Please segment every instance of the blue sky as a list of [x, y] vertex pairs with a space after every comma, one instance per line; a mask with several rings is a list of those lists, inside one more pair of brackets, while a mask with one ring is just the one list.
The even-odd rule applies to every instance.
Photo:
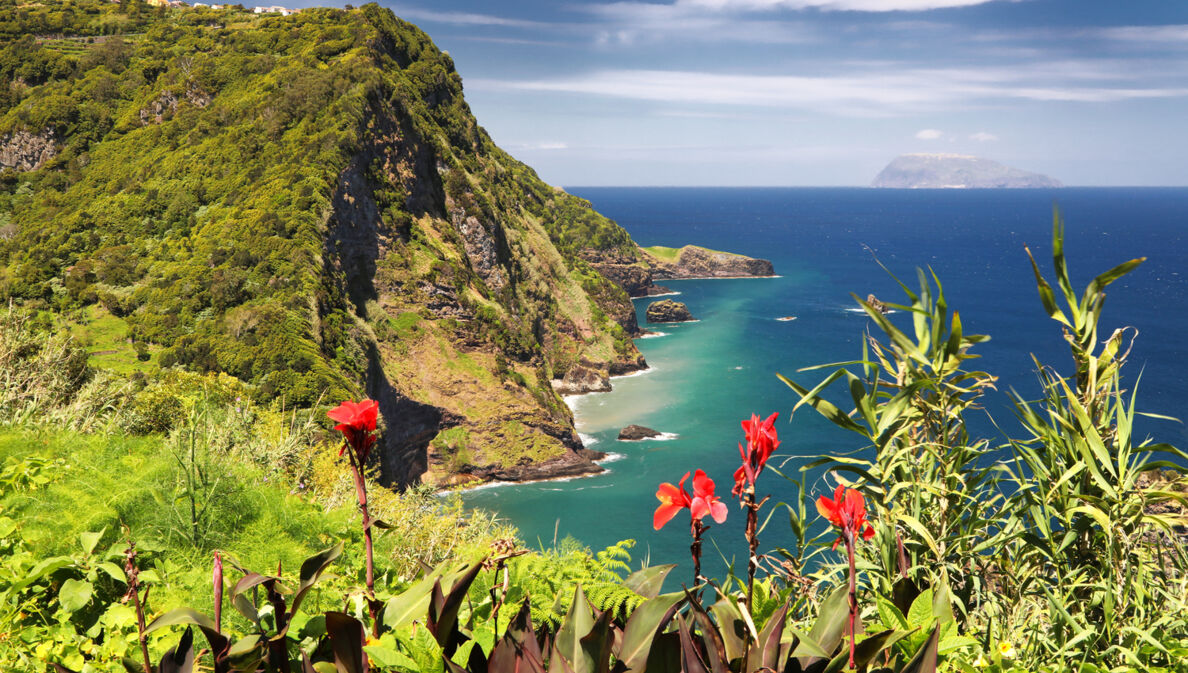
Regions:
[[1053, 176], [1071, 185], [1188, 185], [1188, 0], [764, 0], [562, 1], [401, 0], [381, 3], [422, 28], [456, 60], [472, 110], [497, 143], [557, 185], [866, 185], [894, 155], [911, 152], [970, 153]]

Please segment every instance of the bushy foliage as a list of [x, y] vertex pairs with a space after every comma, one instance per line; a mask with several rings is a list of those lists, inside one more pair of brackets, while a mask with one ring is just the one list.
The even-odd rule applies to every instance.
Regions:
[[[1042, 395], [1034, 401], [1012, 393], [1022, 436], [999, 420], [1007, 440], [999, 444], [971, 436], [966, 418], [996, 379], [987, 373], [965, 369], [973, 347], [988, 337], [963, 333], [960, 317], [947, 306], [939, 281], [921, 273], [919, 292], [904, 288], [908, 301], [893, 307], [910, 315], [913, 330], [904, 331], [874, 306], [860, 302], [886, 340], [870, 337], [864, 345], [861, 373], [839, 368], [811, 390], [788, 380], [802, 400], [839, 426], [861, 436], [869, 446], [857, 454], [825, 461], [838, 477], [870, 493], [883, 526], [862, 555], [873, 595], [891, 596], [904, 581], [944, 588], [956, 598], [957, 618], [965, 632], [978, 635], [984, 653], [978, 660], [998, 670], [1050, 666], [1055, 662], [1077, 662], [1073, 668], [1090, 671], [1132, 667], [1147, 670], [1183, 670], [1183, 653], [1188, 645], [1188, 562], [1182, 548], [1185, 481], [1182, 450], [1135, 436], [1136, 400], [1122, 376], [1130, 330], [1121, 328], [1100, 342], [1097, 333], [1107, 286], [1143, 261], [1134, 259], [1095, 277], [1080, 296], [1072, 289], [1063, 252], [1063, 226], [1057, 217], [1053, 239], [1056, 291], [1035, 266], [1041, 301], [1071, 347], [1075, 370], [1066, 375], [1036, 360]], [[823, 391], [837, 379], [847, 381], [853, 406], [849, 410], [828, 400]], [[842, 572], [838, 565], [826, 565], [823, 574]]]

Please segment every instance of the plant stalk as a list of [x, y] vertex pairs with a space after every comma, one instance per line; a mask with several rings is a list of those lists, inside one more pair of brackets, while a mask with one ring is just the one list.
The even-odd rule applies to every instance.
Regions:
[[850, 531], [843, 534], [848, 557], [849, 567], [849, 579], [848, 583], [849, 595], [849, 620], [850, 642], [849, 665], [850, 670], [855, 670], [856, 628], [856, 619], [858, 611], [858, 606], [856, 590], [856, 568], [854, 536]]
[[695, 586], [702, 581], [701, 566], [702, 534], [709, 528], [699, 519], [693, 519], [691, 529], [693, 540], [690, 549], [694, 566], [694, 570], [693, 585]]
[[348, 451], [359, 505], [362, 515], [366, 557], [366, 579], [368, 610], [374, 637], [379, 637], [378, 611], [376, 605], [374, 589], [374, 574], [372, 528], [369, 514], [365, 480], [359, 459], [352, 447], [348, 447]]

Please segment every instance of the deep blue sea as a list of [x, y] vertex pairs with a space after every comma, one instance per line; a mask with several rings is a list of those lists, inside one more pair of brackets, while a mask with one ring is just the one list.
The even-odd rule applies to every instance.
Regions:
[[[656, 327], [664, 336], [636, 340], [652, 368], [644, 374], [615, 379], [613, 392], [571, 398], [579, 430], [591, 447], [615, 454], [606, 474], [580, 480], [482, 488], [465, 494], [468, 503], [496, 511], [516, 525], [531, 547], [572, 536], [597, 549], [626, 538], [636, 539], [635, 555], [655, 563], [688, 561], [687, 515], [656, 533], [651, 526], [656, 486], [697, 468], [705, 469], [727, 500], [741, 438], [740, 419], [779, 411], [780, 454], [793, 457], [787, 471], [818, 456], [860, 448], [858, 437], [834, 427], [807, 407], [788, 417], [798, 397], [775, 377], [778, 372], [809, 385], [826, 372], [797, 372], [805, 366], [860, 358], [862, 333], [870, 324], [850, 294], [901, 303], [904, 294], [873, 257], [914, 288], [917, 267], [931, 268], [941, 279], [950, 308], [960, 312], [966, 332], [989, 334], [993, 339], [975, 350], [983, 359], [969, 363], [1001, 377], [985, 403], [1008, 433], [1017, 429], [1006, 392], [1036, 393], [1033, 355], [1067, 373], [1070, 360], [1059, 326], [1043, 312], [1024, 247], [1029, 246], [1050, 281], [1052, 213], [1057, 204], [1066, 220], [1066, 249], [1075, 286], [1082, 288], [1093, 276], [1133, 257], [1148, 257], [1138, 269], [1109, 288], [1101, 334], [1104, 339], [1116, 327], [1133, 326], [1140, 332], [1125, 373], [1131, 386], [1141, 374], [1139, 409], [1188, 419], [1188, 391], [1183, 366], [1188, 357], [1188, 188], [1067, 188], [1056, 190], [881, 190], [857, 188], [573, 188], [568, 191], [590, 200], [598, 211], [619, 222], [641, 246], [693, 244], [770, 259], [780, 277], [769, 279], [667, 281], [699, 321]], [[705, 551], [709, 570], [720, 574], [723, 566], [714, 545], [745, 566], [741, 513], [735, 504], [725, 525], [714, 525]], [[1149, 419], [1139, 429], [1157, 439], [1188, 448], [1188, 425]], [[676, 436], [664, 441], [618, 442], [617, 430], [634, 422]], [[775, 502], [791, 497], [793, 487], [773, 473], [765, 473], [758, 488]], [[762, 539], [764, 549], [791, 542], [783, 516], [777, 516]], [[989, 422], [975, 418], [975, 426], [997, 444], [1001, 437]], [[809, 486], [815, 495], [828, 487], [818, 475]], [[635, 300], [641, 325], [649, 299]], [[849, 395], [838, 385], [833, 399], [845, 401]]]

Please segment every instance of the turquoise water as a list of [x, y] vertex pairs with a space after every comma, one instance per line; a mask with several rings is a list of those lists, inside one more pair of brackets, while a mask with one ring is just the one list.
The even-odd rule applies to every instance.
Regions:
[[[667, 282], [699, 321], [654, 327], [664, 335], [636, 341], [652, 368], [643, 374], [613, 379], [614, 391], [571, 398], [579, 428], [589, 446], [613, 454], [606, 474], [570, 481], [488, 487], [466, 493], [466, 502], [496, 511], [517, 525], [529, 544], [549, 544], [570, 534], [597, 549], [625, 538], [637, 540], [636, 555], [657, 563], [687, 560], [689, 533], [680, 516], [658, 533], [650, 528], [657, 484], [704, 468], [727, 501], [741, 437], [740, 419], [779, 411], [780, 452], [789, 473], [817, 456], [860, 448], [855, 438], [805, 409], [788, 418], [797, 397], [775, 377], [776, 371], [811, 384], [824, 374], [796, 371], [810, 365], [858, 358], [866, 321], [849, 294], [901, 301], [899, 288], [873, 260], [872, 251], [897, 275], [914, 287], [916, 266], [931, 266], [942, 279], [951, 307], [960, 311], [967, 331], [991, 334], [978, 366], [1001, 376], [1000, 392], [986, 400], [1001, 422], [1012, 427], [1005, 390], [1034, 391], [1031, 353], [1059, 367], [1069, 361], [1060, 333], [1041, 308], [1023, 245], [1029, 245], [1046, 273], [1050, 268], [1051, 205], [1058, 201], [1067, 221], [1068, 252], [1076, 285], [1128, 258], [1146, 255], [1149, 261], [1110, 290], [1102, 336], [1117, 326], [1134, 325], [1141, 331], [1131, 359], [1130, 376], [1144, 369], [1139, 402], [1144, 410], [1188, 418], [1188, 390], [1178, 366], [1188, 353], [1183, 336], [1188, 330], [1188, 189], [1076, 189], [1021, 191], [912, 191], [852, 189], [691, 189], [589, 188], [571, 190], [623, 225], [641, 245], [697, 244], [772, 259], [780, 278]], [[728, 557], [745, 558], [740, 511], [735, 505], [726, 524], [711, 527], [707, 569], [720, 574], [724, 564], [713, 543]], [[634, 422], [673, 435], [663, 441], [618, 442], [617, 430]], [[1150, 421], [1141, 430], [1181, 446], [1188, 446], [1184, 425]], [[792, 497], [793, 487], [770, 471], [761, 477], [759, 490], [775, 502]], [[764, 549], [790, 543], [784, 516], [778, 514], [763, 538]], [[979, 432], [998, 438], [990, 424], [974, 419]], [[826, 492], [827, 484], [814, 474], [812, 493]], [[635, 301], [641, 324], [648, 300]]]

